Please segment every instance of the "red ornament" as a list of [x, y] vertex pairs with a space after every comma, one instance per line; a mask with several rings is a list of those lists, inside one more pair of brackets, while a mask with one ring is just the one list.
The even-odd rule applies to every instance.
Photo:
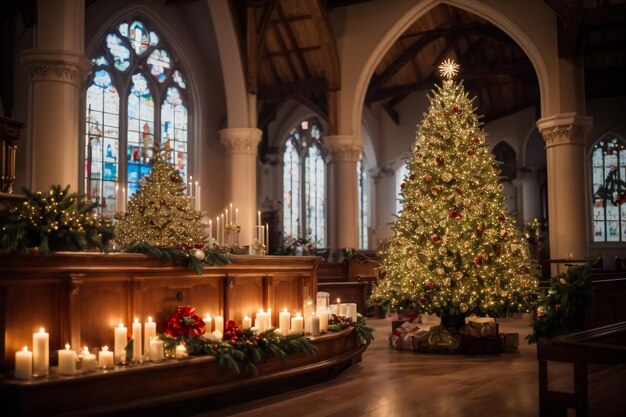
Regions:
[[497, 219], [501, 222], [504, 222], [505, 218], [506, 217], [502, 214], [500, 214]]
[[476, 136], [472, 136], [470, 140], [474, 143], [478, 143], [479, 142], [479, 138]]
[[478, 255], [480, 256], [476, 256], [474, 261], [477, 266], [481, 266], [483, 262], [483, 260], [482, 256]]
[[181, 180], [179, 176], [175, 174], [172, 174], [170, 178], [171, 180], [171, 182], [176, 183], [180, 182], [180, 180]]
[[444, 161], [443, 157], [439, 156], [438, 155], [435, 159], [436, 166], [437, 165], [442, 165]]
[[499, 255], [501, 252], [501, 248], [499, 246], [495, 246], [494, 249], [494, 253], [495, 255]]
[[439, 235], [435, 234], [433, 234], [432, 237], [432, 241], [437, 244], [441, 242], [441, 237]]
[[463, 193], [462, 189], [458, 187], [457, 188], [456, 186], [455, 191], [458, 195], [462, 195]]
[[431, 189], [431, 193], [436, 196], [437, 194], [438, 196], [439, 189], [436, 187], [432, 187]]
[[409, 177], [409, 178], [411, 181], [415, 179], [415, 175], [413, 174], [412, 173]]
[[432, 181], [432, 176], [429, 174], [424, 177], [424, 181], [428, 183], [428, 182]]
[[413, 212], [414, 207], [413, 207], [412, 203], [409, 203], [407, 206], [407, 211], [412, 212]]
[[427, 282], [426, 284], [426, 288], [428, 291], [432, 291], [434, 288], [434, 284], [431, 282]]
[[453, 218], [459, 218], [460, 216], [459, 212], [455, 210], [452, 210], [450, 214], [450, 217]]
[[495, 174], [499, 174], [500, 170], [498, 166], [496, 165], [492, 165], [492, 169]]
[[403, 189], [404, 189], [406, 185], [405, 185], [404, 181], [402, 184], [401, 182], [400, 188]]
[[476, 153], [475, 152], [473, 149], [469, 149], [467, 152], [467, 155], [472, 156]]
[[423, 298], [419, 298], [421, 299], [419, 300], [421, 304], [426, 304], [428, 303], [428, 299], [424, 297], [421, 297]]
[[483, 233], [483, 229], [482, 231], [481, 227], [477, 227], [475, 228], [475, 232], [477, 235], [481, 235]]
[[384, 279], [386, 275], [386, 271], [385, 269], [381, 269], [378, 274], [380, 279]]
[[458, 114], [459, 112], [459, 108], [457, 106], [453, 106], [451, 110], [452, 110], [453, 113]]

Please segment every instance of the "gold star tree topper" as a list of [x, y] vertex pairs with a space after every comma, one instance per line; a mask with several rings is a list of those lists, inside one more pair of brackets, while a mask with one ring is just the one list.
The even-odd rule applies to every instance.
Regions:
[[456, 76], [459, 70], [460, 66], [452, 59], [448, 58], [442, 62], [439, 66], [440, 75], [448, 80], [450, 80]]

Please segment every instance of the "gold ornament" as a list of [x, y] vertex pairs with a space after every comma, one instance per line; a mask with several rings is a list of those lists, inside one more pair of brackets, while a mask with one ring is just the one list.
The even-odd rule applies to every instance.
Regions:
[[459, 311], [463, 314], [467, 312], [468, 311], [468, 307], [467, 304], [463, 303], [462, 302], [459, 306]]

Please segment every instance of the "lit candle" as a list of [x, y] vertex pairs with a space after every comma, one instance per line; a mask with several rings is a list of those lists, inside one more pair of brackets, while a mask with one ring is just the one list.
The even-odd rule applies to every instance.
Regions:
[[225, 239], [225, 225], [226, 227], [225, 220], [223, 212], [221, 215], [222, 221], [221, 238], [221, 242], [224, 243]]
[[295, 334], [304, 332], [303, 331], [304, 324], [303, 322], [303, 318], [300, 313], [297, 313], [296, 316], [291, 318], [291, 332]]
[[223, 316], [216, 316], [214, 320], [215, 330], [218, 331], [223, 334], [224, 326], [224, 321]]
[[281, 333], [286, 334], [289, 332], [290, 328], [291, 313], [287, 311], [286, 307], [283, 312], [280, 312], [279, 317], [279, 329]]
[[312, 312], [311, 319], [311, 326], [310, 331], [313, 336], [316, 336], [320, 334], [320, 318], [317, 314], [313, 313]]
[[238, 222], [238, 210], [240, 209], [236, 208], [235, 211], [235, 216], [234, 223], [237, 224]]
[[351, 318], [353, 322], [356, 322], [357, 318], [357, 304], [355, 303], [346, 303], [348, 304], [344, 304], [345, 308], [345, 316]]
[[233, 215], [233, 205], [234, 204], [230, 203], [230, 214], [229, 223], [231, 223], [232, 225], [233, 221], [232, 217]]
[[242, 329], [250, 329], [252, 326], [252, 319], [246, 315], [243, 319], [242, 322]]
[[151, 316], [148, 316], [148, 321], [144, 323], [144, 353], [143, 351], [144, 356], [148, 356], [150, 349], [150, 342], [151, 338], [156, 337], [156, 323], [153, 321]]
[[22, 351], [17, 351], [15, 355], [15, 371], [14, 376], [18, 379], [29, 379], [32, 377], [33, 369], [33, 353], [27, 350], [29, 349], [25, 345]]
[[160, 361], [164, 359], [164, 342], [157, 337], [151, 337], [150, 342], [149, 357], [151, 361], [156, 362]]
[[126, 356], [125, 348], [127, 343], [127, 328], [120, 322], [118, 327], [114, 329], [114, 352], [115, 362], [120, 363], [125, 362]]
[[97, 367], [96, 364], [96, 355], [92, 354], [85, 345], [82, 355], [82, 369], [83, 373], [91, 372], [95, 371]]
[[268, 307], [267, 318], [268, 329], [272, 327], [272, 309]]
[[227, 208], [225, 211], [225, 221], [227, 222], [226, 225], [229, 226], [231, 222], [230, 223], [229, 216], [229, 212]]
[[259, 332], [263, 332], [269, 329], [270, 325], [269, 316], [270, 315], [262, 310], [264, 309], [260, 309], [256, 316], [256, 320], [255, 325]]
[[327, 307], [318, 306], [317, 311], [317, 315], [319, 316], [320, 326], [320, 332], [324, 332], [328, 331], [329, 312], [329, 308]]
[[261, 226], [261, 212], [259, 209], [258, 213], [257, 226]]
[[199, 186], [198, 181], [195, 181], [195, 209], [198, 210], [199, 210], [200, 206], [200, 200], [199, 202], [200, 197], [199, 192]]
[[269, 252], [269, 226], [267, 222], [265, 228], [264, 234], [265, 232], [265, 238], [266, 254], [270, 253]]
[[64, 349], [58, 351], [58, 370], [60, 374], [65, 375], [71, 375], [75, 374], [76, 370], [76, 352], [70, 349], [70, 345], [66, 344]]
[[330, 304], [330, 307], [329, 305], [331, 315], [339, 315], [338, 306], [337, 304]]
[[44, 376], [48, 374], [49, 370], [49, 335], [42, 326], [38, 332], [33, 334], [33, 374], [36, 376]]
[[192, 178], [194, 177], [190, 176], [189, 175], [188, 192], [189, 197], [193, 197], [192, 186], [193, 183]]
[[217, 216], [216, 221], [216, 230], [217, 234], [216, 235], [216, 241], [218, 245], [219, 245], [221, 241], [220, 238], [220, 218], [221, 217]]
[[212, 221], [213, 220], [209, 219], [209, 243], [210, 243], [213, 237], [212, 234], [213, 230]]
[[203, 320], [205, 324], [205, 334], [208, 334], [212, 332], [212, 327], [213, 321], [211, 315], [208, 313], [207, 312]]
[[113, 369], [114, 367], [114, 361], [113, 352], [109, 351], [109, 350], [108, 346], [103, 346], [101, 351], [99, 352], [98, 357], [98, 364], [101, 368], [108, 369]]
[[133, 362], [142, 362], [142, 328], [141, 324], [137, 318], [135, 318], [132, 327], [133, 349]]
[[176, 346], [176, 352], [175, 354], [176, 358], [183, 358], [187, 356], [187, 351], [184, 345], [180, 344]]
[[340, 298], [337, 298], [337, 313], [335, 313], [339, 316], [345, 316], [345, 308], [341, 303], [341, 302]]

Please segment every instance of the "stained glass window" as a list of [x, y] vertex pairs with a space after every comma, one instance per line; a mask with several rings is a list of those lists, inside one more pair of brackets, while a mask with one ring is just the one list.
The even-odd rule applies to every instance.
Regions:
[[365, 165], [364, 157], [363, 154], [357, 164], [358, 192], [359, 231], [359, 249], [368, 249], [368, 222], [369, 224], [368, 215], [368, 180]]
[[626, 242], [626, 141], [614, 135], [606, 135], [595, 144], [591, 158], [592, 191], [593, 205], [592, 209], [593, 217], [593, 242]]
[[185, 182], [189, 175], [189, 136], [188, 121], [189, 117], [183, 72], [175, 63], [170, 51], [156, 31], [151, 30], [140, 19], [119, 23], [105, 34], [101, 44], [94, 53], [91, 60], [95, 67], [86, 91], [84, 158], [84, 190], [93, 200], [101, 204], [103, 213], [110, 214], [124, 207], [125, 200], [137, 190], [140, 181], [151, 169], [153, 144], [158, 144], [167, 149], [169, 161], [179, 169]]
[[283, 157], [283, 223], [284, 233], [293, 237], [308, 239], [317, 247], [326, 247], [326, 214], [325, 210], [326, 202], [326, 174], [325, 157], [321, 143], [322, 134], [319, 125], [314, 121], [303, 121], [299, 126], [291, 131], [285, 145], [285, 149]]

